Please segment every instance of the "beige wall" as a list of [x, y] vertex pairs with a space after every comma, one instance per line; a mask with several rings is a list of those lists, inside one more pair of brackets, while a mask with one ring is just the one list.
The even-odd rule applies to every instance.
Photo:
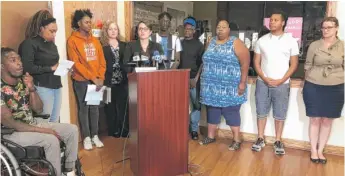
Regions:
[[167, 8], [170, 8], [182, 11], [184, 11], [187, 18], [188, 15], [193, 15], [193, 3], [195, 2], [183, 1], [163, 1], [163, 11], [167, 11]]
[[5, 46], [10, 47], [17, 50], [19, 45], [24, 39], [26, 26], [30, 17], [34, 15], [38, 11], [42, 9], [48, 9], [48, 1], [40, 1], [20, 2], [2, 1], [1, 4], [1, 46]]
[[339, 22], [339, 28], [338, 35], [340, 39], [345, 40], [345, 32], [344, 34], [345, 30], [345, 1], [338, 1], [336, 5], [337, 6], [336, 11], [336, 17], [338, 18]]
[[193, 16], [198, 20], [211, 20], [211, 30], [213, 35], [215, 35], [215, 31], [217, 18], [217, 1], [195, 1], [193, 4]]

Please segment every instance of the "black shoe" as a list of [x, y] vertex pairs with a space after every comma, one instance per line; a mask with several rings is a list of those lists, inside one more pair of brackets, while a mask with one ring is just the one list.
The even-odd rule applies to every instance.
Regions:
[[192, 139], [194, 140], [198, 140], [199, 138], [198, 137], [198, 133], [196, 131], [192, 131], [191, 134]]
[[319, 163], [324, 164], [328, 163], [327, 162], [327, 159], [319, 159]]
[[121, 136], [120, 132], [115, 132], [112, 136], [116, 138], [120, 138]]
[[122, 133], [121, 137], [125, 138], [129, 137], [129, 132], [126, 130], [125, 129]]
[[64, 168], [62, 172], [66, 175], [67, 175], [67, 173], [71, 172], [75, 169], [73, 168]]
[[314, 159], [310, 157], [310, 159], [312, 162], [317, 164], [318, 162], [319, 164], [319, 159]]

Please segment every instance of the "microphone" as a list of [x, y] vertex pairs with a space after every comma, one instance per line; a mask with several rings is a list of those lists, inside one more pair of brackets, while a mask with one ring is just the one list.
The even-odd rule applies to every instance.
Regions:
[[135, 63], [136, 61], [136, 66], [138, 67], [139, 66], [139, 62], [141, 59], [141, 58], [138, 52], [134, 52], [133, 58], [132, 58]]
[[161, 58], [160, 54], [156, 49], [153, 54], [153, 58], [152, 56], [153, 60], [157, 61], [156, 62], [156, 67], [158, 71], [159, 68], [159, 63], [161, 62]]
[[138, 52], [134, 52], [133, 59], [134, 62], [139, 62], [140, 61], [140, 57]]

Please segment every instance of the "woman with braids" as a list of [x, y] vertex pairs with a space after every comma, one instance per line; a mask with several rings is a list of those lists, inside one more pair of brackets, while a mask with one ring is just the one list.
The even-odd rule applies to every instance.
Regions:
[[99, 105], [87, 105], [84, 99], [86, 94], [87, 88], [89, 84], [95, 84], [98, 91], [103, 86], [104, 78], [105, 80], [106, 63], [103, 52], [102, 46], [99, 40], [95, 38], [91, 35], [91, 20], [93, 15], [88, 8], [82, 10], [76, 10], [72, 18], [72, 27], [74, 31], [67, 41], [67, 51], [69, 60], [74, 62], [73, 86], [78, 106], [78, 117], [82, 136], [84, 139], [83, 144], [85, 150], [91, 150], [94, 144], [98, 147], [102, 147], [104, 146], [98, 137]]
[[35, 86], [39, 95], [43, 102], [43, 114], [50, 114], [49, 122], [59, 122], [60, 111], [61, 103], [61, 88], [62, 86], [60, 77], [53, 74], [56, 69], [58, 65], [59, 57], [57, 47], [54, 42], [57, 30], [57, 26], [55, 18], [53, 18], [49, 11], [45, 10], [40, 10], [31, 18], [27, 26], [25, 34], [26, 39], [20, 44], [19, 49], [19, 53], [22, 59], [24, 70], [26, 72], [33, 76]]

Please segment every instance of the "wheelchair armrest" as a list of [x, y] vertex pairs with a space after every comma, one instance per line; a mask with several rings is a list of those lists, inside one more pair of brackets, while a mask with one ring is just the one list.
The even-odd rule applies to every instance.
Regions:
[[48, 118], [50, 118], [50, 114], [34, 114], [34, 118], [50, 119]]
[[8, 135], [12, 134], [15, 130], [15, 129], [2, 126], [1, 127], [1, 135]]

